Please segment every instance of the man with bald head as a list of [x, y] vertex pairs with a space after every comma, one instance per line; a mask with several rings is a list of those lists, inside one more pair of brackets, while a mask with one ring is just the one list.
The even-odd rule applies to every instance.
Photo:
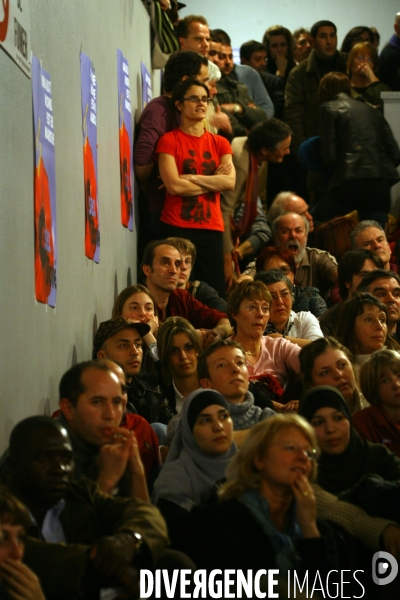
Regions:
[[272, 224], [274, 220], [285, 213], [289, 212], [298, 214], [305, 217], [308, 221], [309, 225], [309, 233], [314, 232], [314, 225], [313, 218], [309, 211], [309, 207], [305, 200], [291, 191], [281, 191], [274, 199], [271, 206], [268, 211], [267, 217], [270, 224]]
[[394, 33], [387, 44], [383, 49], [379, 56], [379, 76], [381, 81], [389, 86], [394, 91], [400, 91], [400, 12], [396, 14], [394, 22]]

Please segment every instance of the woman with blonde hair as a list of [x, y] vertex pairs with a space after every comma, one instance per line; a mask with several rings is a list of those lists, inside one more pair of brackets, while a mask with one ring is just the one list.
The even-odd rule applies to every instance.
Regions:
[[318, 455], [313, 429], [302, 418], [295, 415], [277, 415], [252, 427], [240, 450], [234, 457], [227, 470], [227, 480], [219, 492], [219, 503], [190, 514], [186, 551], [200, 568], [252, 569], [254, 574], [258, 569], [279, 568], [280, 574], [284, 576], [287, 570], [294, 569], [301, 572], [318, 569], [322, 572], [335, 562], [335, 557], [328, 557], [328, 547], [316, 519], [316, 502], [311, 483], [316, 475], [316, 462]]

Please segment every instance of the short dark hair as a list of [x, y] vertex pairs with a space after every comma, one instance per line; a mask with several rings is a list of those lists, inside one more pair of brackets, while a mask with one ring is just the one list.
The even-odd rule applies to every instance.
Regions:
[[387, 271], [382, 268], [373, 271], [367, 274], [363, 279], [359, 285], [357, 289], [358, 292], [367, 292], [369, 287], [372, 283], [378, 279], [384, 278], [385, 279], [389, 279], [394, 278], [400, 286], [400, 278], [398, 274], [392, 271]]
[[146, 284], [146, 276], [143, 271], [143, 266], [146, 265], [152, 267], [155, 255], [155, 251], [159, 246], [164, 245], [170, 246], [174, 248], [180, 252], [179, 248], [173, 242], [166, 239], [160, 240], [153, 240], [147, 244], [143, 252], [142, 259], [140, 265], [140, 271], [139, 276], [142, 282]]
[[293, 293], [294, 287], [292, 283], [283, 272], [279, 269], [272, 269], [268, 271], [261, 271], [257, 272], [254, 278], [254, 281], [261, 281], [267, 286], [274, 283], [283, 282], [286, 284], [290, 292]]
[[208, 23], [206, 19], [201, 15], [195, 15], [191, 14], [179, 20], [175, 30], [177, 37], [186, 39], [189, 34], [189, 30], [190, 26], [194, 23], [200, 23], [208, 27]]
[[98, 359], [96, 360], [84, 361], [76, 364], [66, 371], [62, 377], [59, 384], [59, 400], [66, 398], [74, 406], [76, 406], [78, 401], [79, 396], [83, 394], [86, 390], [86, 389], [82, 382], [82, 375], [87, 371], [91, 369], [95, 369], [106, 372], [112, 372], [109, 362]]
[[245, 352], [242, 346], [237, 342], [233, 340], [219, 340], [208, 346], [200, 355], [198, 359], [198, 368], [197, 366], [199, 380], [201, 379], [210, 378], [209, 370], [207, 360], [210, 356], [220, 348], [238, 348], [242, 353], [245, 358]]
[[366, 249], [359, 249], [357, 250], [351, 250], [343, 255], [338, 264], [338, 282], [341, 299], [345, 301], [348, 297], [348, 290], [346, 286], [346, 283], [351, 281], [353, 276], [360, 272], [365, 261], [370, 260], [376, 265], [378, 269], [383, 269], [383, 263], [379, 256], [373, 251]]
[[149, 291], [147, 287], [141, 284], [137, 284], [126, 287], [122, 290], [115, 301], [112, 314], [112, 319], [122, 316], [122, 312], [124, 305], [129, 298], [133, 295], [137, 293], [144, 293], [149, 296], [153, 303], [154, 307], [154, 314], [158, 317], [158, 308], [153, 294]]
[[163, 84], [164, 92], [171, 93], [176, 84], [184, 77], [193, 78], [199, 74], [202, 65], [207, 66], [208, 62], [207, 58], [195, 52], [189, 51], [176, 51], [170, 55], [164, 69]]
[[373, 295], [365, 292], [359, 293], [357, 292], [352, 298], [347, 300], [342, 304], [336, 326], [335, 335], [338, 340], [345, 346], [349, 348], [351, 352], [357, 354], [357, 348], [353, 333], [354, 333], [355, 323], [356, 317], [363, 314], [365, 306], [374, 306], [386, 314], [386, 322], [388, 321], [388, 317], [386, 305]]
[[15, 425], [10, 435], [9, 448], [9, 456], [11, 461], [18, 460], [21, 458], [25, 451], [33, 434], [39, 431], [45, 430], [50, 431], [57, 431], [61, 433], [62, 426], [58, 420], [46, 416], [36, 415], [24, 419]]
[[244, 58], [248, 61], [250, 61], [252, 54], [259, 51], [263, 51], [267, 52], [267, 47], [263, 44], [255, 40], [251, 40], [242, 44], [240, 48], [240, 59]]
[[311, 27], [310, 34], [313, 38], [317, 37], [319, 28], [324, 27], [332, 27], [334, 28], [336, 33], [337, 33], [337, 29], [336, 25], [332, 22], [328, 20], [322, 20], [317, 22]]
[[349, 78], [344, 73], [338, 72], [329, 72], [323, 76], [319, 84], [318, 93], [320, 104], [333, 100], [338, 93], [345, 93], [351, 97], [351, 84]]
[[208, 98], [209, 96], [209, 90], [207, 86], [203, 83], [191, 78], [189, 78], [184, 80], [177, 83], [172, 92], [171, 100], [174, 105], [176, 101], [182, 102], [188, 90], [193, 86], [201, 86], [205, 91]]
[[285, 140], [292, 135], [292, 130], [287, 124], [280, 120], [272, 118], [264, 122], [256, 124], [250, 131], [248, 135], [248, 143], [249, 147], [252, 152], [258, 152], [263, 148], [271, 151], [274, 150], [279, 143]]
[[313, 341], [302, 348], [299, 354], [300, 368], [305, 383], [308, 387], [312, 385], [312, 373], [316, 359], [330, 349], [341, 350], [346, 356], [352, 365], [355, 366], [355, 358], [348, 348], [339, 342], [336, 338], [329, 336], [323, 338], [319, 338]]
[[32, 522], [26, 507], [4, 487], [0, 487], [0, 523], [9, 523], [13, 525], [18, 525], [23, 527], [26, 533], [31, 526]]
[[310, 30], [307, 29], [303, 27], [302, 27], [295, 30], [292, 35], [293, 39], [293, 47], [295, 48], [297, 41], [300, 36], [300, 35], [305, 34], [309, 36], [310, 36]]
[[369, 36], [369, 42], [372, 44], [374, 40], [374, 34], [372, 30], [367, 26], [356, 26], [351, 29], [346, 35], [343, 40], [341, 48], [341, 52], [348, 53], [350, 52], [354, 44], [353, 43], [354, 41], [361, 42], [367, 41], [362, 39], [357, 39], [363, 33], [367, 32]]
[[221, 43], [223, 45], [231, 46], [231, 39], [230, 37], [224, 30], [220, 29], [214, 29], [210, 31], [211, 42], [212, 41], [217, 43]]

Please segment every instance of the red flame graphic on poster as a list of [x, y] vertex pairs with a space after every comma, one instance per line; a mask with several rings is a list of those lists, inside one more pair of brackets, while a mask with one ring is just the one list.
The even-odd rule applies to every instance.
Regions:
[[6, 39], [8, 27], [9, 15], [10, 0], [2, 0], [3, 10], [4, 14], [4, 18], [0, 23], [0, 42], [2, 42]]
[[51, 283], [54, 271], [54, 251], [52, 231], [52, 222], [49, 183], [47, 173], [41, 156], [38, 165], [35, 171], [35, 196], [34, 200], [35, 238], [35, 296], [37, 301], [46, 303], [51, 290]]
[[124, 123], [122, 123], [122, 127], [120, 129], [120, 162], [121, 184], [121, 218], [123, 226], [128, 227], [130, 218], [132, 213], [132, 200], [131, 177], [131, 171], [130, 166], [131, 162], [130, 141], [128, 133]]
[[85, 254], [88, 258], [93, 259], [95, 254], [96, 248], [98, 242], [99, 232], [97, 197], [96, 178], [95, 168], [92, 151], [88, 138], [86, 137], [83, 149], [84, 157], [84, 187], [85, 197]]

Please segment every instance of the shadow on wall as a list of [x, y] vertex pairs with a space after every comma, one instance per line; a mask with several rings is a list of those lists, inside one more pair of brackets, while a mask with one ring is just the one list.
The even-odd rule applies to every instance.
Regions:
[[127, 287], [131, 286], [132, 284], [132, 280], [131, 269], [132, 268], [128, 267], [127, 276]]

